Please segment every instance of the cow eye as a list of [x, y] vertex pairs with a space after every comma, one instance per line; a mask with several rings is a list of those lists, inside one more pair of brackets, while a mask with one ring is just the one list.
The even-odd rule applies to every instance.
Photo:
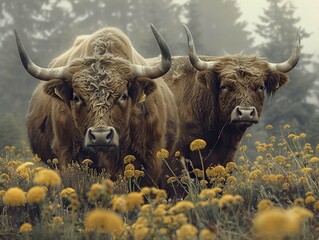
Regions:
[[227, 90], [229, 88], [225, 85], [221, 85], [220, 88], [222, 90]]
[[260, 85], [262, 86], [259, 86], [258, 90], [260, 91], [264, 91], [265, 90], [265, 86], [264, 85]]
[[119, 101], [126, 101], [128, 99], [128, 95], [126, 91], [125, 93], [124, 93], [120, 96]]
[[73, 94], [72, 101], [75, 101], [73, 102], [77, 103], [81, 102], [81, 99], [75, 94]]

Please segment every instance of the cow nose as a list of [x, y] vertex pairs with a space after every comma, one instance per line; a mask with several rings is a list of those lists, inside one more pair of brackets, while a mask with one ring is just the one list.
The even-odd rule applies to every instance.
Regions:
[[231, 117], [231, 121], [234, 122], [248, 122], [257, 123], [258, 121], [258, 114], [256, 108], [252, 106], [246, 107], [248, 106], [236, 106], [232, 112]]
[[87, 131], [87, 136], [89, 141], [88, 145], [95, 146], [99, 146], [108, 145], [112, 144], [116, 131], [115, 130], [113, 127], [106, 127], [108, 128], [100, 127], [90, 127]]

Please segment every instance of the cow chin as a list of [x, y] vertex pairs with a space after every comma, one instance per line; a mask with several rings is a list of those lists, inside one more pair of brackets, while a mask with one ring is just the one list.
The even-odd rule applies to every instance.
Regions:
[[115, 180], [117, 172], [115, 171], [118, 169], [120, 158], [120, 152], [119, 148], [114, 146], [109, 148], [108, 151], [99, 151], [91, 152], [92, 156], [93, 163], [90, 167], [94, 169], [99, 173], [100, 173], [104, 171], [110, 175]]
[[251, 126], [255, 123], [258, 123], [254, 121], [231, 121], [230, 125], [237, 129], [244, 130], [245, 130]]

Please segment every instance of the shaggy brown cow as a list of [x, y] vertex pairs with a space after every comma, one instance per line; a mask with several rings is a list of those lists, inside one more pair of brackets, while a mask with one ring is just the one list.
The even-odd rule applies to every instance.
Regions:
[[27, 118], [28, 135], [33, 152], [41, 157], [43, 161], [57, 157], [59, 161], [59, 167], [62, 172], [73, 160], [81, 162], [84, 158], [91, 158], [99, 170], [104, 169], [111, 174], [111, 179], [116, 179], [119, 174], [123, 174], [123, 157], [129, 154], [134, 155], [137, 159], [134, 163], [137, 168], [143, 166], [146, 174], [142, 185], [157, 182], [161, 173], [161, 162], [156, 158], [156, 154], [162, 147], [173, 151], [178, 128], [176, 105], [172, 94], [161, 77], [171, 68], [171, 56], [168, 48], [164, 40], [152, 24], [152, 30], [161, 50], [162, 58], [161, 62], [155, 66], [148, 66], [142, 56], [137, 53], [127, 36], [117, 28], [105, 28], [90, 35], [82, 36], [76, 39], [73, 46], [67, 51], [52, 61], [49, 68], [42, 68], [35, 65], [27, 55], [21, 42], [16, 33], [17, 43], [21, 59], [26, 70], [34, 77], [44, 81], [39, 84], [32, 97]]
[[[178, 143], [176, 149], [181, 151], [182, 155], [186, 158], [191, 160], [195, 168], [202, 169], [202, 165], [197, 151], [193, 152], [190, 149], [190, 143], [196, 139], [203, 139], [207, 142], [207, 146], [202, 152], [205, 168], [219, 164], [224, 165], [229, 162], [234, 160], [234, 156], [240, 141], [247, 128], [258, 121], [263, 107], [265, 91], [269, 96], [288, 81], [288, 77], [285, 73], [293, 69], [299, 60], [300, 50], [300, 38], [298, 34], [296, 46], [290, 58], [286, 61], [282, 63], [270, 63], [256, 56], [236, 55], [232, 55], [217, 57], [203, 56], [199, 58], [196, 53], [191, 33], [185, 25], [188, 38], [189, 50], [189, 57], [175, 57], [172, 61], [172, 68], [164, 77], [165, 80], [175, 97], [179, 109], [180, 127], [180, 138]], [[153, 63], [158, 62], [153, 60], [148, 61]]]

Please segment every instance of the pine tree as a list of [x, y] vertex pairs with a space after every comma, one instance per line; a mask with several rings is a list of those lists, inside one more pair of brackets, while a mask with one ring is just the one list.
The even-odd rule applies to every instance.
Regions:
[[248, 31], [245, 30], [246, 22], [242, 21], [239, 21], [241, 14], [235, 0], [217, 0], [213, 1], [209, 0], [199, 0], [193, 1], [193, 0], [188, 3], [186, 18], [189, 20], [187, 24], [194, 37], [196, 48], [199, 54], [208, 55], [224, 55], [225, 53], [234, 54], [242, 52], [248, 53], [251, 52], [252, 40]]
[[[289, 74], [289, 80], [287, 84], [277, 92], [275, 96], [266, 99], [262, 120], [263, 124], [271, 124], [279, 127], [287, 123], [292, 124], [294, 128], [299, 131], [305, 131], [307, 126], [311, 124], [310, 119], [310, 115], [315, 112], [315, 106], [307, 101], [307, 99], [314, 84], [315, 75], [307, 69], [311, 55], [303, 53], [301, 49], [301, 56], [298, 64]], [[286, 60], [290, 55], [295, 43], [296, 33], [299, 27], [298, 25], [299, 19], [294, 16], [295, 7], [289, 2], [284, 2], [281, 0], [268, 0], [270, 6], [264, 11], [264, 15], [260, 17], [262, 23], [256, 25], [256, 33], [264, 38], [264, 43], [259, 48], [261, 55], [267, 57], [269, 62], [281, 62]], [[301, 29], [301, 42], [310, 35]]]

